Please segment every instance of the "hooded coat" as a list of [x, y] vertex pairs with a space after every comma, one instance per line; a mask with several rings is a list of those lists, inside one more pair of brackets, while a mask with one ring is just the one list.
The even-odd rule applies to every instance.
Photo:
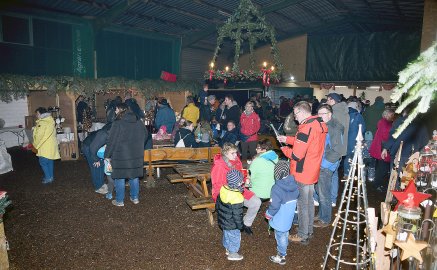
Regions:
[[336, 119], [332, 118], [331, 120], [327, 122], [328, 132], [325, 143], [324, 155], [323, 155], [321, 167], [329, 169], [333, 167], [337, 168], [338, 167], [333, 164], [337, 164], [342, 157], [341, 153], [343, 146], [346, 142], [346, 138], [344, 136], [344, 129], [343, 125], [339, 123]]
[[182, 113], [182, 117], [190, 121], [196, 126], [200, 116], [200, 111], [198, 107], [193, 103], [189, 103], [183, 110]]
[[249, 167], [251, 187], [250, 190], [254, 192], [259, 198], [264, 199], [270, 198], [271, 188], [275, 184], [274, 173], [274, 169], [275, 165], [278, 161], [278, 155], [272, 150], [270, 150], [261, 154], [254, 159]]
[[294, 176], [296, 181], [306, 185], [315, 184], [318, 180], [320, 170], [320, 166], [324, 150], [326, 135], [328, 131], [326, 124], [322, 120], [322, 119], [316, 116], [311, 116], [304, 120], [298, 127], [298, 131], [295, 136], [290, 136], [286, 138], [286, 143], [293, 146], [292, 148], [287, 146], [281, 147], [282, 152], [290, 159], [290, 174]]
[[59, 159], [60, 157], [57, 139], [56, 135], [57, 135], [55, 127], [55, 123], [50, 113], [43, 113], [40, 119], [36, 120], [36, 125], [33, 131], [33, 146], [38, 150], [37, 155], [38, 156], [53, 160]]
[[232, 189], [225, 185], [220, 189], [220, 193], [217, 198], [216, 205], [217, 218], [217, 222], [219, 226], [222, 230], [234, 230], [236, 229], [241, 230], [243, 227], [243, 209], [244, 197], [238, 189]]
[[111, 163], [113, 170], [111, 177], [114, 179], [130, 179], [144, 176], [143, 175], [144, 155], [144, 144], [147, 133], [146, 128], [142, 122], [138, 120], [135, 114], [131, 112], [127, 112], [122, 118], [113, 122], [108, 139], [104, 157], [111, 159]]
[[[228, 170], [235, 169], [241, 171], [243, 170], [242, 164], [239, 158], [235, 160], [230, 162], [233, 167], [234, 168], [230, 168], [223, 159], [221, 154], [215, 155], [211, 172], [212, 194], [212, 198], [215, 202], [222, 186], [227, 185], [227, 181], [226, 177]], [[254, 194], [253, 192], [245, 188], [243, 193], [244, 199], [249, 200]]]
[[[384, 118], [381, 118], [378, 123], [377, 125], [377, 129], [373, 140], [371, 145], [369, 149], [369, 152], [372, 157], [381, 161], [382, 145], [383, 142], [388, 140], [390, 134], [390, 130], [392, 126], [393, 122], [389, 121]], [[390, 154], [388, 153], [387, 157], [383, 160], [386, 162], [390, 162]]]
[[[349, 131], [349, 121], [350, 123], [349, 110], [347, 104], [344, 102], [339, 102], [341, 103], [336, 103], [333, 107], [332, 105], [333, 113], [333, 118], [343, 125], [344, 129], [345, 139], [347, 138]], [[341, 153], [344, 157], [347, 153], [347, 144], [346, 142], [343, 146]]]
[[276, 230], [281, 232], [285, 232], [291, 229], [292, 224], [295, 212], [297, 201], [299, 194], [298, 188], [293, 176], [290, 175], [282, 179], [276, 181], [271, 190], [271, 197], [270, 204], [266, 212], [266, 216], [270, 218], [269, 225]]

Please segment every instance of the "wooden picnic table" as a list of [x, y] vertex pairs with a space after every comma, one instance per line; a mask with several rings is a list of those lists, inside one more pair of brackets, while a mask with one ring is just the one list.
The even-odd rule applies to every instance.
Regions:
[[207, 216], [210, 223], [212, 226], [214, 223], [212, 214], [215, 209], [215, 204], [212, 199], [210, 195], [208, 190], [207, 183], [210, 179], [211, 167], [213, 166], [209, 163], [190, 163], [188, 164], [179, 164], [175, 166], [174, 165], [174, 169], [182, 178], [190, 180], [184, 182], [187, 187], [190, 196], [187, 200], [187, 204], [191, 207], [192, 210], [201, 209], [206, 209]]
[[174, 143], [172, 139], [158, 140], [153, 139], [152, 142], [154, 150], [155, 149], [167, 147], [174, 147]]

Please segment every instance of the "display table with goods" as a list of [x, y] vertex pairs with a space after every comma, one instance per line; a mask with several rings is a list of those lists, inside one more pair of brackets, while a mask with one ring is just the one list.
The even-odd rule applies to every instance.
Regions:
[[[389, 265], [391, 269], [437, 269], [437, 235], [436, 230], [437, 212], [436, 208], [437, 186], [437, 135], [434, 130], [434, 136], [432, 141], [419, 152], [413, 154], [402, 169], [398, 179], [391, 177], [393, 181], [399, 181], [399, 190], [389, 189], [387, 192], [387, 200], [382, 204], [381, 219], [383, 224], [382, 233], [383, 240], [386, 255], [380, 254], [376, 258], [377, 261], [386, 260], [390, 261], [385, 265]], [[390, 195], [393, 195], [395, 199], [392, 200]]]

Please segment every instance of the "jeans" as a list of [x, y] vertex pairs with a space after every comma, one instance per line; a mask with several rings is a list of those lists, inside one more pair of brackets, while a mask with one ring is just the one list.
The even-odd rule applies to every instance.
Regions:
[[[252, 158], [257, 154], [256, 149], [258, 141], [252, 141], [250, 142], [241, 142], [241, 159], [243, 160], [247, 160], [248, 156], [250, 158]], [[249, 156], [248, 154], [249, 151]]]
[[39, 159], [39, 163], [43, 171], [44, 176], [43, 178], [43, 182], [48, 183], [48, 182], [52, 182], [54, 179], [54, 160], [53, 160], [43, 157], [40, 156]]
[[324, 223], [330, 223], [331, 221], [332, 208], [331, 203], [331, 181], [333, 177], [333, 172], [330, 170], [325, 168], [321, 168], [319, 177], [317, 187], [319, 198], [319, 211], [318, 215], [320, 220]]
[[338, 195], [339, 183], [338, 169], [340, 164], [340, 162], [339, 162], [337, 167], [333, 173], [331, 179], [331, 202], [335, 204], [336, 204]]
[[284, 232], [282, 232], [275, 230], [275, 237], [277, 244], [277, 250], [279, 255], [282, 256], [286, 256], [287, 254], [288, 239], [289, 233], [288, 231]]
[[248, 227], [252, 226], [254, 219], [255, 219], [259, 209], [261, 205], [261, 200], [255, 195], [253, 195], [249, 200], [245, 199], [244, 200], [244, 207], [247, 207], [247, 209], [246, 213], [243, 218], [244, 225]]
[[[125, 190], [125, 179], [114, 179], [115, 186], [116, 196], [115, 196], [117, 203], [122, 203], [124, 202]], [[139, 178], [132, 178], [134, 179], [129, 179], [130, 193], [130, 197], [133, 201], [135, 199], [139, 199]]]
[[304, 184], [297, 182], [299, 193], [298, 202], [298, 220], [299, 224], [298, 229], [298, 236], [304, 239], [308, 239], [308, 234], [313, 234], [314, 210], [313, 196], [314, 190], [314, 184], [309, 184], [311, 185]]
[[111, 193], [111, 195], [114, 190], [114, 181], [110, 175], [107, 175], [107, 185], [108, 193]]
[[82, 147], [82, 151], [85, 156], [86, 159], [91, 172], [92, 182], [94, 186], [94, 189], [97, 190], [103, 186], [104, 182], [104, 165], [102, 161], [98, 161], [100, 162], [100, 166], [98, 167], [94, 167], [93, 162], [92, 155], [93, 155], [90, 150], [89, 146], [83, 145]]
[[226, 250], [228, 250], [230, 254], [233, 253], [238, 253], [238, 252], [240, 248], [241, 238], [241, 234], [240, 230], [236, 229], [232, 230], [223, 230], [223, 246], [224, 246]]

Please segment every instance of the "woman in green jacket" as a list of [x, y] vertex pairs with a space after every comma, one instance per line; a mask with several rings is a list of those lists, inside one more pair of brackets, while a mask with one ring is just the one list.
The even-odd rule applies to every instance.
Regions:
[[253, 160], [249, 168], [250, 176], [250, 190], [254, 192], [261, 200], [270, 198], [271, 189], [275, 182], [274, 175], [274, 166], [278, 161], [278, 157], [276, 153], [272, 150], [273, 148], [271, 142], [267, 139], [263, 139], [258, 142], [256, 150], [257, 154]]
[[37, 155], [38, 156], [40, 165], [43, 171], [44, 175], [42, 183], [47, 184], [53, 182], [54, 178], [54, 160], [60, 158], [60, 157], [56, 135], [55, 123], [50, 113], [43, 107], [39, 107], [35, 112], [37, 118], [35, 127], [33, 131], [33, 147], [38, 150]]

